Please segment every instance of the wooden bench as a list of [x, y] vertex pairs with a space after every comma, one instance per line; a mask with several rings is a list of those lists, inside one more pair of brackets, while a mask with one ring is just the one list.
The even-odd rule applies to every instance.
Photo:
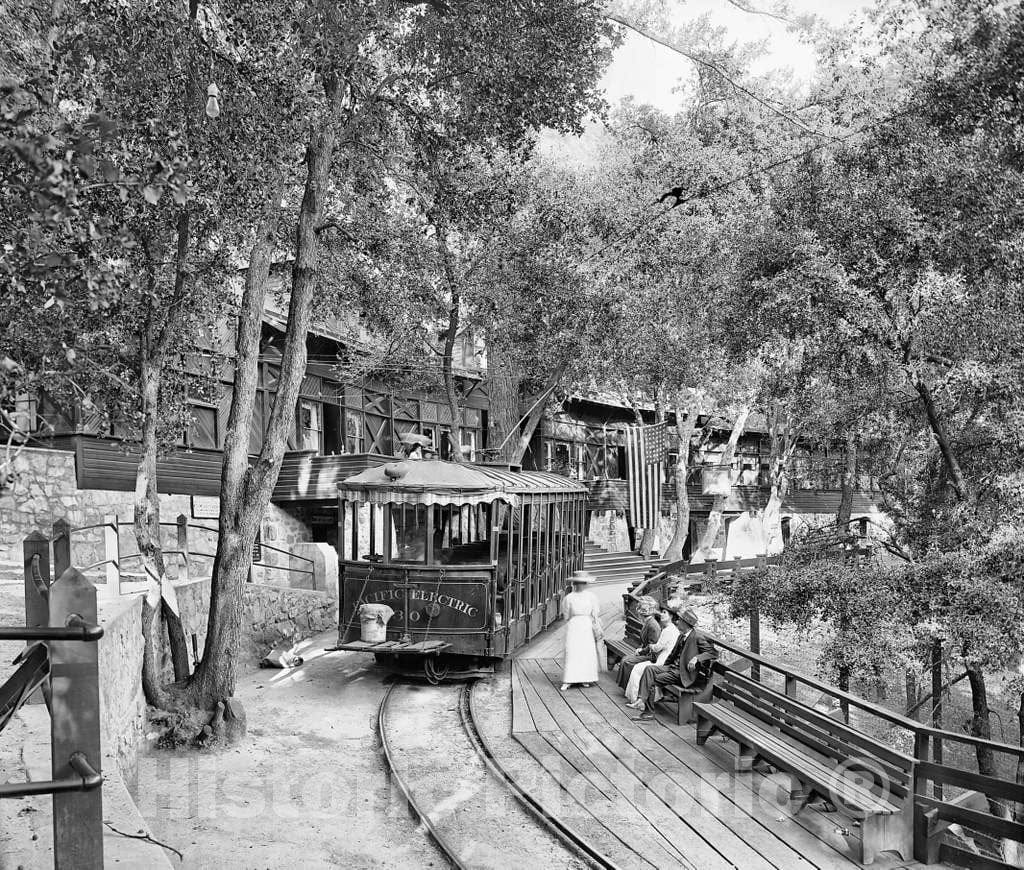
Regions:
[[696, 721], [695, 703], [708, 701], [712, 698], [713, 683], [711, 682], [702, 685], [685, 688], [677, 684], [661, 687], [666, 696], [663, 700], [670, 699], [676, 704], [677, 712], [677, 724], [682, 725]]
[[634, 655], [638, 645], [637, 643], [631, 643], [629, 638], [624, 638], [620, 640], [616, 640], [605, 638], [605, 644], [607, 652], [608, 666], [610, 670], [616, 663], [629, 656]]
[[[667, 701], [675, 704], [677, 713], [677, 723], [681, 725], [695, 721], [694, 702], [710, 700], [711, 694], [711, 685], [709, 683], [698, 687], [684, 688], [679, 685], [670, 685], [661, 687], [664, 696], [661, 701]], [[634, 655], [639, 642], [627, 636], [620, 640], [605, 639], [609, 670], [613, 667], [615, 663], [629, 656]]]
[[860, 821], [862, 832], [861, 863], [871, 864], [879, 851], [897, 851], [907, 862], [913, 858], [913, 783], [915, 760], [861, 733], [846, 724], [719, 664], [709, 700], [694, 702], [697, 721], [697, 744], [702, 745], [717, 731], [737, 742], [736, 772], [750, 771], [757, 760], [763, 760], [790, 774], [795, 783], [789, 797], [792, 811], [797, 814], [815, 797], [827, 800], [842, 814]]

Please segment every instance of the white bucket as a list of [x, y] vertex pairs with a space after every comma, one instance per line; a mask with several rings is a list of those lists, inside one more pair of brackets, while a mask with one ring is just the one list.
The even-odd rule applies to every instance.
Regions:
[[370, 643], [382, 642], [386, 640], [386, 626], [394, 612], [389, 606], [381, 604], [364, 604], [359, 607], [359, 617], [361, 625], [361, 640]]

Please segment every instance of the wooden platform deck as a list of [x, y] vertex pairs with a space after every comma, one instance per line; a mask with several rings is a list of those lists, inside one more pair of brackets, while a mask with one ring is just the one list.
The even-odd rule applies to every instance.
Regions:
[[[603, 673], [597, 686], [560, 692], [562, 632], [556, 628], [540, 636], [512, 662], [512, 736], [560, 786], [561, 794], [548, 802], [570, 827], [586, 817], [586, 830], [600, 832], [601, 849], [619, 867], [689, 868], [705, 870], [716, 868], [778, 868], [784, 870], [858, 867], [858, 828], [843, 816], [811, 805], [796, 818], [789, 812], [781, 786], [789, 786], [786, 775], [733, 774], [733, 746], [717, 738], [698, 748], [692, 726], [676, 726], [672, 715], [660, 713], [656, 722], [638, 723], [610, 673]], [[886, 852], [872, 865], [880, 868], [925, 867]], [[615, 637], [615, 621], [605, 629]]]

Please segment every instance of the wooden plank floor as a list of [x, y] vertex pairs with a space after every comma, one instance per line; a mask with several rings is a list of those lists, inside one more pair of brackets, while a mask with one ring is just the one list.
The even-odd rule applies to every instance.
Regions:
[[[704, 868], [852, 869], [859, 866], [859, 829], [841, 815], [810, 807], [794, 818], [781, 798], [785, 775], [733, 774], [733, 744], [714, 739], [702, 748], [696, 745], [692, 726], [675, 726], [673, 715], [660, 712], [655, 723], [638, 723], [610, 673], [602, 673], [598, 685], [560, 692], [562, 641], [561, 625], [540, 635], [512, 661], [512, 737], [562, 786], [562, 800], [580, 804], [564, 810], [567, 823], [587, 812], [589, 828], [607, 830], [608, 838], [633, 854], [621, 866]], [[874, 866], [885, 868], [925, 866], [900, 860], [894, 853], [882, 853]], [[607, 633], [615, 632], [616, 613], [610, 608], [603, 613]]]

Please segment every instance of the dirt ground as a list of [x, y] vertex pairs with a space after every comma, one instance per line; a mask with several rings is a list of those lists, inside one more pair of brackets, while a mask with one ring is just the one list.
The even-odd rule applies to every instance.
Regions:
[[236, 692], [249, 717], [249, 736], [241, 747], [210, 754], [177, 754], [154, 750], [139, 758], [139, 776], [133, 792], [140, 810], [153, 829], [153, 837], [181, 852], [184, 860], [169, 852], [173, 865], [188, 868], [367, 868], [443, 867], [448, 865], [409, 816], [403, 800], [386, 778], [375, 730], [377, 709], [386, 688], [386, 673], [364, 654], [324, 651], [337, 638], [334, 632], [312, 639], [300, 652], [306, 660], [301, 667], [286, 671], [265, 670], [241, 678]]

